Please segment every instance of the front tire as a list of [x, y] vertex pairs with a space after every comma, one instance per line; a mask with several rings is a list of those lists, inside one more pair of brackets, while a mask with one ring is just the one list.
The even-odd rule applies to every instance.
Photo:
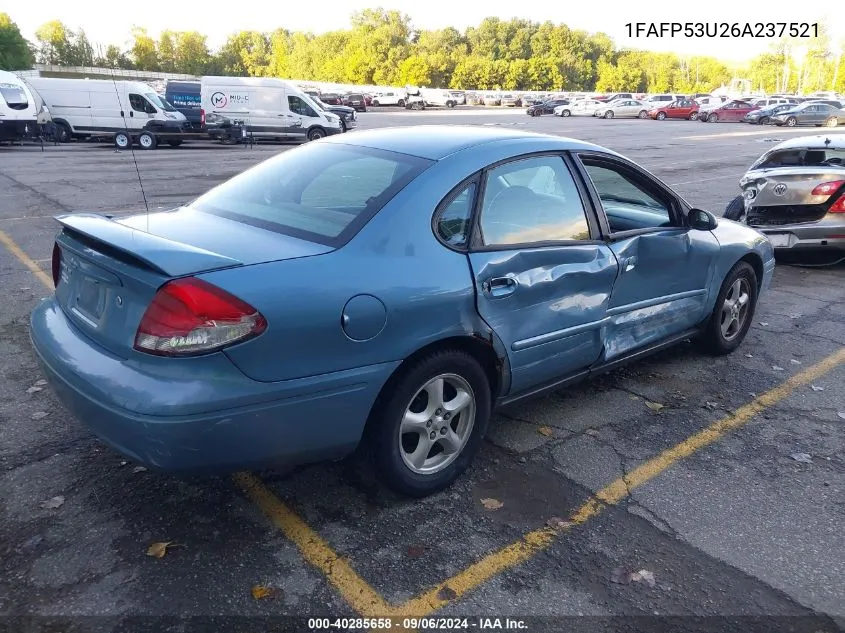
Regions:
[[658, 112], [656, 116], [657, 120], [658, 120], [662, 121], [666, 119], [666, 115], [665, 112]]
[[713, 123], [718, 122], [719, 116], [715, 113], [710, 113], [707, 118], [707, 122]]
[[405, 100], [403, 99], [399, 99], [397, 103], [398, 107], [404, 107], [405, 105]]
[[715, 355], [729, 354], [739, 347], [746, 336], [752, 322], [756, 306], [758, 288], [756, 275], [751, 265], [741, 260], [730, 270], [723, 283], [708, 325], [699, 342], [708, 353]]
[[786, 121], [786, 125], [789, 127], [795, 127], [797, 123], [797, 119], [794, 117], [789, 117]]
[[741, 195], [734, 198], [727, 206], [722, 216], [726, 219], [735, 221], [739, 221], [745, 212], [744, 198]]
[[68, 124], [60, 121], [56, 123], [56, 129], [57, 141], [60, 143], [67, 143], [71, 141], [73, 137], [72, 132]]
[[314, 127], [309, 130], [307, 134], [307, 139], [310, 141], [315, 141], [325, 137], [327, 133], [323, 129], [318, 127]]
[[766, 116], [764, 116], [759, 119], [758, 123], [761, 125], [768, 125], [770, 122], [770, 117]]
[[176, 139], [174, 140], [170, 140], [167, 142], [169, 146], [174, 148], [178, 147], [182, 145], [183, 141], [182, 139]]
[[565, 109], [561, 112], [561, 116], [563, 117], [567, 117], [571, 116], [571, 112], [570, 111]]
[[379, 473], [389, 487], [398, 493], [417, 498], [435, 493], [451, 485], [467, 468], [480, 447], [491, 415], [491, 390], [485, 371], [473, 357], [459, 350], [444, 350], [429, 354], [416, 361], [400, 374], [385, 391], [384, 400], [377, 402], [372, 420], [374, 456]]
[[838, 119], [835, 117], [831, 117], [826, 121], [825, 126], [830, 128], [835, 127], [838, 125]]
[[604, 113], [604, 118], [607, 119], [612, 119], [614, 118], [614, 114], [612, 110], [609, 110]]

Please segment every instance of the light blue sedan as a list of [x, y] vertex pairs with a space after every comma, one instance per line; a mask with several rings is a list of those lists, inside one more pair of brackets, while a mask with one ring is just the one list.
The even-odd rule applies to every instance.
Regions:
[[90, 214], [63, 215], [53, 254], [54, 296], [40, 304], [31, 317], [31, 339], [51, 383], [67, 407], [109, 445], [135, 461], [161, 470], [222, 471], [340, 458], [367, 441], [385, 482], [402, 493], [418, 497], [446, 487], [464, 471], [480, 447], [493, 409], [613, 368], [685, 339], [696, 338], [712, 353], [725, 354], [739, 347], [749, 328], [758, 298], [770, 283], [775, 262], [770, 242], [755, 230], [695, 209], [654, 176], [611, 150], [571, 139], [483, 127], [418, 126], [364, 132], [324, 139], [278, 155], [214, 188], [182, 209], [116, 219]]

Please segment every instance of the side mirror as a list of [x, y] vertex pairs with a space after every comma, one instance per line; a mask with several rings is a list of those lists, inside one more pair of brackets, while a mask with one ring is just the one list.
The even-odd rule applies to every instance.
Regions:
[[718, 223], [716, 217], [711, 213], [701, 209], [694, 208], [689, 211], [687, 217], [688, 225], [693, 229], [707, 231], [715, 229]]

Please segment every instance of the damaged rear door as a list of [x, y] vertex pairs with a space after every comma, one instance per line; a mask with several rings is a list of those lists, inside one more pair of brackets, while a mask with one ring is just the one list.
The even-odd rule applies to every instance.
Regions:
[[718, 241], [710, 231], [691, 230], [686, 226], [682, 204], [674, 194], [655, 179], [626, 161], [602, 153], [583, 153], [578, 156], [606, 218], [608, 243], [618, 262], [619, 273], [612, 290], [603, 334], [605, 347], [603, 360], [611, 360], [632, 351], [678, 335], [700, 324], [708, 315], [707, 297], [719, 248]]

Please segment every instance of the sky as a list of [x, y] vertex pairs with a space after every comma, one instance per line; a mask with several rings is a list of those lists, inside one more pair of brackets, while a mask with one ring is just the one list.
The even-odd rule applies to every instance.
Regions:
[[819, 12], [815, 13], [800, 2], [768, 4], [762, 12], [759, 3], [745, 0], [709, 0], [704, 6], [699, 2], [645, 3], [626, 0], [527, 2], [516, 0], [481, 0], [477, 3], [433, 0], [323, 0], [314, 3], [266, 2], [246, 3], [244, 12], [227, 5], [225, 13], [209, 9], [210, 3], [166, 2], [153, 10], [117, 10], [114, 1], [92, 0], [41, 0], [37, 3], [19, 0], [6, 9], [28, 39], [33, 40], [37, 27], [49, 19], [59, 19], [72, 29], [83, 28], [94, 45], [128, 44], [132, 26], [144, 26], [154, 37], [162, 30], [196, 30], [208, 36], [208, 43], [213, 49], [222, 44], [230, 33], [245, 30], [269, 31], [278, 27], [317, 33], [349, 27], [349, 15], [358, 10], [380, 6], [408, 14], [415, 28], [432, 29], [453, 26], [461, 30], [479, 23], [483, 17], [493, 16], [505, 19], [516, 17], [536, 21], [551, 21], [592, 32], [603, 31], [613, 38], [617, 46], [679, 53], [683, 55], [700, 54], [712, 55], [727, 61], [744, 61], [768, 49], [773, 39], [750, 37], [708, 38], [676, 36], [648, 37], [628, 32], [627, 24], [644, 23], [644, 30], [651, 23], [698, 23], [704, 21], [744, 25], [761, 22], [796, 23], [818, 23], [827, 27], [835, 44], [845, 41], [845, 20], [833, 18], [842, 8], [832, 9], [837, 3], [818, 3]]

